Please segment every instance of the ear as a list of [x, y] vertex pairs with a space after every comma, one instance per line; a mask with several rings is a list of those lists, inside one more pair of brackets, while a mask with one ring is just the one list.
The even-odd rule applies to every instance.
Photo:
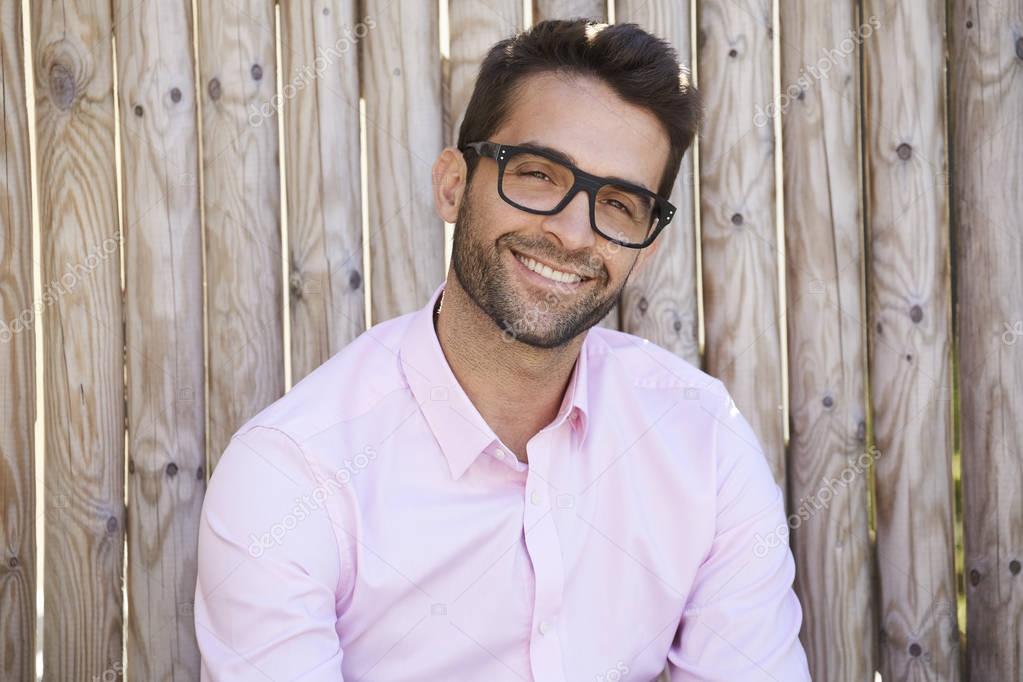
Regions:
[[466, 184], [467, 168], [463, 155], [454, 147], [446, 147], [437, 158], [432, 168], [432, 182], [436, 213], [446, 222], [455, 223]]

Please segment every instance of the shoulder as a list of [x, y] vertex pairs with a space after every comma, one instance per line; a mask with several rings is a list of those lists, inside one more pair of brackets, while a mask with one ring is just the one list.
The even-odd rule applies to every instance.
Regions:
[[666, 395], [669, 399], [681, 397], [692, 400], [699, 397], [704, 406], [714, 412], [723, 408], [730, 398], [722, 382], [676, 354], [643, 337], [603, 327], [594, 327], [590, 331], [591, 338], [587, 339], [587, 359], [595, 376], [609, 375], [611, 379], [639, 393], [652, 393]]
[[382, 401], [407, 394], [407, 385], [400, 367], [398, 352], [403, 337], [414, 314], [410, 313], [377, 324], [364, 332], [297, 383], [283, 396], [252, 417], [235, 432], [236, 437], [259, 427], [277, 430], [299, 444], [340, 423], [347, 422], [373, 411]]
[[760, 441], [723, 382], [670, 351], [644, 338], [611, 329], [594, 327], [591, 331], [587, 361], [591, 363], [591, 374], [600, 385], [595, 391], [612, 392], [613, 388], [630, 392], [627, 398], [656, 416], [669, 410], [678, 411], [665, 421], [674, 441], [700, 444], [699, 450], [680, 460], [692, 475], [695, 464], [704, 467], [714, 481], [719, 494], [737, 495], [757, 489], [757, 499], [773, 498], [777, 490]]

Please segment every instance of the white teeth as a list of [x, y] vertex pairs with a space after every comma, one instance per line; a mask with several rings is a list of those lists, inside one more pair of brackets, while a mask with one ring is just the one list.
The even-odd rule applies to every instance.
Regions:
[[557, 282], [573, 284], [581, 281], [581, 277], [575, 274], [554, 270], [548, 266], [539, 263], [533, 259], [516, 254], [514, 254], [516, 258], [532, 271], [550, 280]]

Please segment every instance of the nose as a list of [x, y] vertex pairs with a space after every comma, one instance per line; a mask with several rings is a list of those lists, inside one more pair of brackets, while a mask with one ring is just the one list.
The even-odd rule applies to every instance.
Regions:
[[596, 233], [591, 229], [589, 210], [589, 197], [585, 190], [580, 190], [561, 211], [555, 214], [543, 217], [542, 227], [545, 233], [553, 235], [561, 244], [562, 248], [568, 251], [591, 247], [595, 244]]

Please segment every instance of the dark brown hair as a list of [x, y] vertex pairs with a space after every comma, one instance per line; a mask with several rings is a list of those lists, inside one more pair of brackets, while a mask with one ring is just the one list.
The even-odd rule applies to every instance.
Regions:
[[[658, 119], [668, 136], [670, 144], [668, 160], [657, 189], [659, 195], [669, 196], [685, 152], [692, 143], [700, 117], [701, 105], [698, 93], [691, 83], [688, 70], [679, 64], [676, 52], [668, 42], [647, 32], [634, 23], [605, 24], [585, 19], [541, 21], [532, 28], [500, 41], [491, 48], [480, 67], [474, 89], [460, 128], [457, 146], [488, 139], [501, 125], [509, 113], [514, 96], [525, 77], [551, 71], [567, 74], [595, 77], [608, 85], [625, 102], [647, 109]], [[471, 152], [466, 156], [470, 179], [479, 156]]]

